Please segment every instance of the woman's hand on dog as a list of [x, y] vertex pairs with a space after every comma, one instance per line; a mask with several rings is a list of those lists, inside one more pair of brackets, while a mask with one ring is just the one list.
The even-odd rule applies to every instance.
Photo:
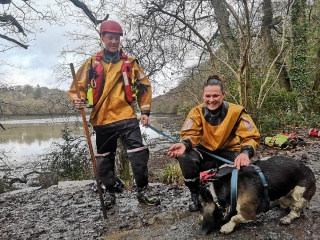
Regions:
[[168, 152], [168, 156], [172, 158], [173, 157], [179, 157], [185, 152], [186, 148], [187, 147], [183, 144], [181, 143], [177, 143], [173, 145], [169, 148]]
[[236, 167], [239, 171], [240, 169], [240, 167], [243, 166], [249, 166], [250, 162], [248, 155], [244, 153], [240, 153], [242, 154], [239, 154], [236, 158], [234, 162], [234, 167]]

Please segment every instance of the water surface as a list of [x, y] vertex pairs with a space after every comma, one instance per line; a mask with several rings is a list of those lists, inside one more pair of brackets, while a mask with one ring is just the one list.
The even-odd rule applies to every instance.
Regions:
[[[6, 131], [5, 131], [0, 128], [0, 150], [7, 152], [12, 156], [20, 156], [44, 154], [49, 149], [53, 142], [61, 142], [62, 144], [61, 132], [64, 128], [66, 122], [78, 122], [82, 123], [82, 118], [81, 117], [55, 118], [36, 118], [5, 120], [0, 120]], [[141, 127], [141, 132], [147, 135], [148, 140], [160, 137], [160, 135], [149, 128]], [[162, 131], [161, 125], [157, 121], [157, 120], [165, 117], [161, 116], [150, 116], [151, 125]], [[85, 135], [84, 128], [78, 135]]]

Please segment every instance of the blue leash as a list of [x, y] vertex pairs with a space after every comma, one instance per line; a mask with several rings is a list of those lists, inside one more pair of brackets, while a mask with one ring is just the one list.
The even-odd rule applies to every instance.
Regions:
[[[196, 150], [198, 150], [209, 155], [210, 156], [227, 163], [230, 164], [234, 165], [234, 163], [221, 157], [215, 155], [207, 152], [203, 150], [199, 149]], [[167, 135], [155, 128], [149, 124], [146, 125], [156, 132], [174, 141], [175, 142], [179, 143], [179, 141]]]

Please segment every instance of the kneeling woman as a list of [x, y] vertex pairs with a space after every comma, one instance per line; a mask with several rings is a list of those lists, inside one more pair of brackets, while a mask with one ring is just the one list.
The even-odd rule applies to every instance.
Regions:
[[224, 101], [225, 97], [225, 93], [221, 79], [218, 75], [211, 75], [204, 83], [202, 95], [204, 103], [194, 108], [189, 112], [181, 131], [181, 142], [170, 147], [168, 154], [169, 156], [178, 158], [186, 186], [191, 190], [191, 201], [189, 207], [189, 211], [198, 211], [200, 208], [199, 194], [200, 188], [200, 172], [222, 165], [224, 163], [202, 152], [201, 150], [205, 151], [234, 162], [234, 167], [248, 166], [250, 163], [250, 158], [254, 156], [256, 149], [259, 145], [260, 141], [260, 135], [256, 127], [251, 118], [243, 107]]

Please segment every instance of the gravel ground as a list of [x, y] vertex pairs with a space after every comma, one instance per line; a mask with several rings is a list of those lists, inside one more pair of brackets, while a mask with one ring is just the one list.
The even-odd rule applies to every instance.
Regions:
[[[107, 211], [108, 219], [103, 219], [98, 194], [92, 190], [92, 180], [80, 182], [63, 182], [45, 189], [39, 187], [0, 194], [0, 239], [142, 239], [194, 239], [200, 223], [200, 213], [188, 213], [188, 201], [190, 194], [184, 185], [178, 184], [167, 185], [158, 183], [150, 183], [150, 190], [161, 198], [161, 205], [153, 207], [137, 203], [136, 194], [132, 190], [126, 189], [121, 194], [117, 194], [117, 203], [114, 209]], [[241, 224], [230, 235], [223, 235], [216, 231], [202, 239], [320, 239], [319, 229], [320, 225], [320, 194], [318, 189], [310, 204], [302, 213], [301, 217], [288, 226], [279, 225], [279, 219], [286, 215], [286, 210], [276, 208], [266, 213], [258, 215], [256, 220], [247, 224]], [[266, 156], [281, 155], [291, 157], [304, 163], [311, 168], [317, 178], [317, 188], [320, 182], [320, 138], [309, 138], [306, 128], [295, 128], [290, 132], [303, 138], [310, 143], [305, 149], [298, 147], [293, 150], [277, 150], [264, 146], [260, 146], [254, 159], [259, 159]]]

